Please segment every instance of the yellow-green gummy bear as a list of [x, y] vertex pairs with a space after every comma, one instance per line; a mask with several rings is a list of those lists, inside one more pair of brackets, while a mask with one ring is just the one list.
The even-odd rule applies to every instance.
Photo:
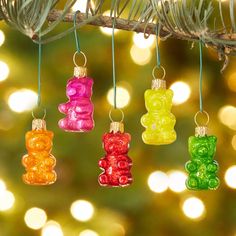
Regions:
[[175, 116], [171, 112], [173, 93], [173, 91], [169, 89], [149, 89], [145, 91], [145, 105], [148, 113], [144, 114], [141, 119], [141, 124], [147, 129], [143, 132], [142, 137], [144, 143], [152, 145], [157, 145], [170, 144], [176, 140], [176, 133], [174, 128], [176, 121]]

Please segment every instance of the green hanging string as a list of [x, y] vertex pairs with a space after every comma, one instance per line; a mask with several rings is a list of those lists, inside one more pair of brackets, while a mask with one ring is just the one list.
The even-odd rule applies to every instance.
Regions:
[[202, 42], [200, 39], [199, 44], [199, 61], [200, 65], [199, 78], [199, 103], [200, 111], [203, 112], [203, 104], [202, 91], [202, 87], [203, 73], [202, 64], [203, 64], [202, 60], [203, 62], [202, 56], [203, 58], [202, 53]]
[[77, 14], [81, 11], [76, 11], [74, 15], [74, 32], [76, 44], [76, 48], [78, 53], [82, 52], [81, 51], [80, 47], [80, 43], [78, 35], [76, 28], [76, 26]]
[[159, 42], [158, 42], [160, 31], [161, 26], [159, 22], [156, 27], [156, 54], [157, 62], [157, 66], [159, 69], [161, 64], [160, 57]]
[[39, 108], [41, 104], [41, 72], [42, 56], [42, 49], [41, 38], [39, 35], [38, 51], [38, 95], [37, 104]]
[[117, 96], [116, 81], [115, 65], [115, 46], [114, 39], [115, 23], [115, 16], [113, 19], [112, 35], [112, 72], [113, 82], [114, 98], [114, 109], [118, 108], [117, 107]]

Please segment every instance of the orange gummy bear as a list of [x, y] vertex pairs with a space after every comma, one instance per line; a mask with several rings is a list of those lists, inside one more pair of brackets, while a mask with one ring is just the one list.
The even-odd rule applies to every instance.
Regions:
[[34, 119], [32, 125], [32, 131], [27, 132], [25, 137], [26, 139], [26, 147], [28, 151], [28, 154], [24, 155], [22, 159], [22, 163], [26, 170], [26, 173], [22, 176], [23, 180], [26, 184], [33, 185], [47, 185], [52, 184], [56, 181], [57, 177], [56, 173], [54, 170], [55, 164], [56, 166], [56, 161], [55, 157], [51, 153], [51, 151], [53, 144], [52, 140], [54, 135], [52, 131], [46, 130], [46, 124], [45, 120], [41, 119]]

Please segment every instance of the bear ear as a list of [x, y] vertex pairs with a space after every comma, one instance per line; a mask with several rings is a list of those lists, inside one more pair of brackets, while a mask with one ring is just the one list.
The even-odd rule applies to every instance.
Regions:
[[111, 133], [106, 133], [102, 136], [104, 137], [102, 138], [104, 142], [110, 138], [111, 137]]
[[124, 135], [128, 142], [132, 141], [131, 140], [131, 135], [128, 133], [124, 133]]
[[28, 131], [25, 136], [25, 137], [27, 140], [31, 138], [33, 134], [33, 132], [32, 131]]
[[214, 143], [214, 145], [217, 141], [217, 137], [213, 135], [209, 136], [208, 135], [208, 139], [209, 141]]
[[190, 136], [188, 140], [189, 144], [190, 145], [195, 142], [196, 138], [195, 136]]
[[51, 131], [47, 131], [47, 135], [52, 139], [54, 137], [54, 133]]
[[166, 96], [170, 99], [172, 100], [173, 96], [173, 91], [171, 89], [167, 89], [166, 92]]
[[151, 95], [152, 91], [151, 89], [147, 89], [144, 94], [145, 99]]

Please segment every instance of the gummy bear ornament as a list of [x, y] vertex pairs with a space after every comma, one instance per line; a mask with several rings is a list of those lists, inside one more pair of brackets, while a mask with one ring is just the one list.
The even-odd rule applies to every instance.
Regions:
[[124, 124], [121, 122], [112, 122], [110, 126], [110, 132], [103, 135], [103, 146], [106, 152], [105, 157], [101, 158], [99, 162], [99, 166], [103, 171], [103, 173], [99, 175], [98, 181], [101, 186], [116, 187], [124, 187], [130, 185], [132, 182], [132, 176], [131, 172], [132, 162], [128, 155], [129, 144], [131, 140], [131, 135], [128, 133], [124, 133]]
[[219, 167], [217, 162], [213, 158], [215, 154], [216, 150], [216, 144], [217, 140], [216, 136], [212, 135], [207, 136], [208, 130], [207, 126], [197, 126], [195, 130], [195, 136], [190, 136], [188, 142], [188, 146], [189, 152], [191, 156], [191, 160], [186, 163], [185, 168], [188, 173], [188, 177], [186, 181], [186, 187], [190, 190], [214, 190], [218, 188], [220, 184], [220, 182], [216, 174], [217, 174]]
[[173, 91], [169, 89], [166, 89], [166, 81], [162, 78], [163, 79], [154, 78], [152, 81], [152, 89], [145, 90], [145, 105], [148, 113], [144, 114], [141, 119], [141, 124], [147, 129], [143, 132], [142, 137], [144, 144], [157, 145], [170, 144], [176, 140], [176, 133], [174, 128], [176, 121], [175, 116], [171, 112], [173, 93]]
[[52, 184], [56, 181], [57, 177], [56, 173], [54, 170], [55, 164], [56, 166], [56, 161], [55, 157], [51, 154], [51, 150], [53, 145], [52, 138], [53, 140], [53, 132], [46, 130], [46, 123], [44, 119], [34, 119], [32, 123], [32, 131], [26, 132], [26, 147], [28, 151], [28, 154], [24, 155], [22, 159], [22, 163], [26, 170], [26, 172], [23, 176], [23, 180], [26, 184], [33, 185], [47, 185]]
[[60, 128], [66, 131], [71, 132], [86, 132], [90, 131], [94, 128], [94, 124], [93, 115], [94, 108], [93, 104], [91, 100], [92, 93], [93, 79], [88, 77], [87, 76], [87, 72], [86, 67], [82, 67], [76, 66], [74, 69], [74, 77], [70, 79], [67, 83], [66, 90], [66, 94], [69, 99], [69, 101], [65, 103], [59, 105], [58, 108], [61, 113], [66, 114], [66, 117], [60, 120], [58, 124]]

